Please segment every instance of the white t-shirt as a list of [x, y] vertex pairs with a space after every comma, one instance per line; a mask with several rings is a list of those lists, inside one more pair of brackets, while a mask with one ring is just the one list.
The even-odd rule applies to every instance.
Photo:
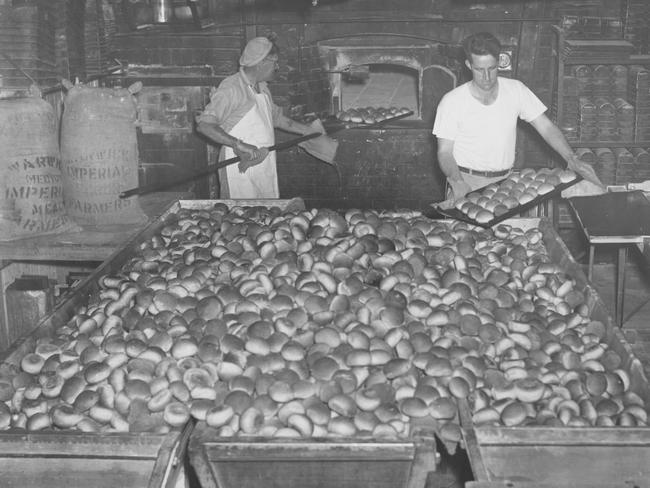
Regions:
[[438, 106], [433, 131], [437, 137], [454, 141], [453, 154], [459, 166], [477, 170], [497, 171], [512, 168], [514, 163], [516, 138], [516, 126], [518, 117], [529, 123], [545, 112], [547, 108], [532, 91], [520, 81], [506, 78], [498, 78], [499, 90], [497, 98], [491, 105], [484, 105], [474, 98], [469, 91], [470, 82], [460, 85], [443, 96]]

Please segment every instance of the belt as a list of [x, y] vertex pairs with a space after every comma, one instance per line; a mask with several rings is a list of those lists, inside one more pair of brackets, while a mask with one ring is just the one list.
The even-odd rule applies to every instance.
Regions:
[[495, 177], [504, 176], [508, 174], [511, 170], [507, 169], [499, 171], [485, 171], [475, 170], [459, 166], [458, 165], [460, 171], [471, 175], [485, 177]]

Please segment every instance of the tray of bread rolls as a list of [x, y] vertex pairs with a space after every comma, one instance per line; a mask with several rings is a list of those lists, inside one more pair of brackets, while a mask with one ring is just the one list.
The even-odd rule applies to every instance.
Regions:
[[491, 227], [509, 218], [519, 215], [523, 212], [540, 204], [558, 195], [564, 190], [580, 182], [583, 178], [572, 171], [558, 168], [543, 168], [539, 169], [525, 168], [520, 171], [514, 172], [499, 181], [478, 189], [455, 201], [453, 207], [449, 208], [432, 207], [435, 209], [426, 216], [431, 217], [437, 217], [441, 216], [465, 222], [485, 228]]
[[378, 128], [392, 122], [412, 116], [414, 112], [406, 108], [384, 108], [366, 107], [364, 108], [353, 108], [342, 111], [325, 119], [323, 123], [328, 133], [334, 132], [345, 129], [360, 128]]

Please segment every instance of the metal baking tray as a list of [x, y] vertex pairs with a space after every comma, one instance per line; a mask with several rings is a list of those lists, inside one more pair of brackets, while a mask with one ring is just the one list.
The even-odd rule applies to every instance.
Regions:
[[[574, 185], [582, 180], [581, 176], [577, 175], [575, 179], [570, 182], [558, 184], [552, 191], [542, 195], [539, 195], [531, 201], [513, 208], [485, 223], [478, 222], [456, 208], [444, 209], [432, 206], [431, 209], [424, 212], [425, 216], [436, 219], [442, 217], [449, 218], [485, 228], [491, 227], [510, 218], [516, 217], [523, 212], [540, 204], [558, 195], [564, 190]], [[482, 193], [486, 187], [494, 183], [490, 184], [473, 191], [470, 193]], [[495, 183], [499, 184], [507, 178], [503, 178]]]
[[334, 116], [329, 117], [323, 121], [324, 126], [328, 134], [332, 134], [341, 130], [348, 129], [378, 129], [385, 125], [398, 120], [406, 118], [414, 114], [413, 110], [409, 112], [391, 117], [371, 124], [363, 123], [346, 122], [340, 120]]

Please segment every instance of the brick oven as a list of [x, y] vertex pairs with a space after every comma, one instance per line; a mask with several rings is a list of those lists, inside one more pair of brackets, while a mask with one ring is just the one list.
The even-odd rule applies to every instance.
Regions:
[[[329, 74], [333, 112], [353, 107], [355, 100], [362, 107], [366, 101], [371, 106], [401, 105], [413, 110], [414, 116], [409, 120], [427, 124], [432, 123], [437, 103], [441, 96], [456, 85], [456, 75], [449, 66], [454, 64], [445, 54], [446, 46], [429, 40], [406, 36], [388, 35], [365, 35], [324, 40], [317, 43], [320, 55], [326, 70]], [[367, 66], [369, 70], [369, 78], [364, 83], [370, 87], [364, 90], [357, 86], [363, 83], [346, 83], [346, 73], [349, 67]], [[422, 124], [410, 124], [416, 126]]]
[[[429, 203], [442, 199], [444, 184], [435, 156], [435, 140], [431, 133], [436, 107], [442, 96], [456, 85], [459, 64], [457, 54], [448, 56], [449, 46], [425, 39], [410, 36], [373, 34], [338, 37], [316, 42], [322, 69], [328, 76], [330, 88], [330, 112], [355, 107], [407, 107], [414, 111], [413, 116], [374, 129], [356, 128], [339, 132], [333, 135], [339, 142], [337, 159], [341, 177], [340, 182], [335, 171], [313, 160], [299, 161], [286, 153], [282, 159], [287, 163], [279, 166], [281, 194], [288, 196], [301, 195], [312, 205], [339, 208], [353, 207], [386, 209], [403, 208], [422, 209]], [[346, 73], [353, 67], [368, 66], [366, 79], [346, 84]]]

